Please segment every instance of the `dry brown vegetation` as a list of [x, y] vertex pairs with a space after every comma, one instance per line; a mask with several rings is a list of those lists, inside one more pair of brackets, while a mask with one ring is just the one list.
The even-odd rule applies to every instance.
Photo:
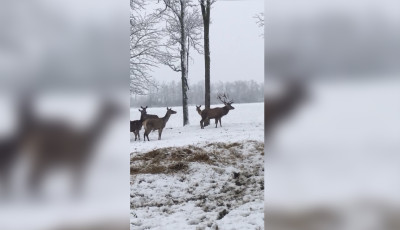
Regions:
[[135, 152], [131, 153], [131, 162], [130, 173], [131, 175], [142, 174], [160, 174], [162, 173], [167, 174], [171, 173], [184, 172], [189, 169], [189, 164], [194, 162], [212, 165], [221, 165], [219, 164], [228, 165], [232, 164], [235, 165], [243, 158], [241, 151], [246, 143], [251, 143], [254, 149], [250, 149], [251, 154], [259, 154], [264, 155], [264, 143], [250, 140], [245, 142], [224, 143], [222, 142], [210, 143], [203, 146], [190, 145], [183, 147], [170, 147], [155, 149], [145, 153], [139, 153]]

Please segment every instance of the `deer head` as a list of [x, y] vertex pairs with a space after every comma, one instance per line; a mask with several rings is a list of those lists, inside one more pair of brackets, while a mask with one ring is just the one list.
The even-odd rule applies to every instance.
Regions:
[[167, 107], [167, 114], [176, 114], [177, 112], [173, 110], [172, 109]]
[[230, 105], [235, 102], [232, 101], [234, 100], [229, 99], [229, 96], [225, 93], [223, 94], [218, 94], [217, 99], [218, 99], [230, 110], [236, 109], [232, 106]]
[[142, 109], [138, 109], [139, 113], [140, 112], [142, 116], [147, 114], [147, 106], [145, 107], [141, 106]]

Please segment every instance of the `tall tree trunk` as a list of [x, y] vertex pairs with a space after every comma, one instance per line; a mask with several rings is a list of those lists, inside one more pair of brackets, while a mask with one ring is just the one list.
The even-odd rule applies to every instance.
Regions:
[[[210, 13], [211, 5], [210, 0], [202, 0], [200, 4], [203, 18], [204, 30], [204, 47], [205, 69], [205, 107], [206, 109], [210, 109], [210, 50], [209, 37], [210, 17]], [[205, 123], [206, 126], [209, 125], [209, 120], [206, 120]]]
[[[187, 35], [184, 20], [185, 22], [185, 11], [183, 10], [181, 12], [180, 18], [181, 22], [181, 44], [180, 42], [181, 48], [180, 56], [181, 62], [181, 70], [182, 92], [182, 97], [183, 119], [183, 126], [187, 125], [189, 124], [188, 103], [188, 98], [187, 93], [188, 89], [187, 74], [188, 73], [187, 68], [187, 59], [188, 51], [186, 47]], [[182, 9], [185, 9], [186, 5], [185, 7], [186, 2], [185, 1], [181, 1], [181, 9]]]

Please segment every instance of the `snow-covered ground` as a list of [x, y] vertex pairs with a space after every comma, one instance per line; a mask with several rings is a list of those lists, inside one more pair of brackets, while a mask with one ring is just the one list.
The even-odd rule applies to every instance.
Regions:
[[[275, 226], [274, 221], [268, 223], [275, 227], [269, 229], [318, 229], [309, 227], [315, 225], [326, 227], [320, 229], [399, 229], [397, 228], [388, 228], [384, 218], [390, 212], [388, 204], [398, 209], [400, 205], [399, 193], [400, 189], [400, 103], [400, 80], [374, 80], [361, 82], [356, 80], [344, 82], [323, 82], [310, 84], [310, 101], [298, 110], [295, 116], [279, 126], [270, 146], [266, 146], [266, 166], [265, 185], [266, 209], [270, 216], [275, 216], [277, 221], [284, 225]], [[398, 214], [392, 212], [394, 219], [398, 219]], [[321, 220], [326, 213], [327, 221]], [[299, 227], [300, 223], [304, 224], [304, 228]]]
[[[191, 125], [182, 127], [182, 108], [174, 107], [178, 114], [172, 115], [163, 132], [162, 140], [157, 140], [158, 136], [157, 132], [150, 133], [150, 142], [143, 142], [143, 129], [141, 133], [141, 141], [134, 141], [134, 134], [131, 135], [131, 229], [264, 229], [263, 190], [264, 186], [263, 149], [264, 134], [263, 125], [263, 103], [254, 103], [250, 104], [234, 104], [235, 109], [222, 118], [222, 127], [215, 128], [212, 119], [210, 126], [200, 129], [200, 118], [194, 106], [189, 107]], [[161, 117], [165, 114], [167, 108], [148, 108], [148, 113], [157, 115]], [[140, 115], [139, 110], [131, 109], [131, 120], [139, 119]]]

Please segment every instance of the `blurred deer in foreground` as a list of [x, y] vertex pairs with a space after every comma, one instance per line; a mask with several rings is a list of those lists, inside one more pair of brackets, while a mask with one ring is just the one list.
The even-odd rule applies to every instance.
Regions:
[[0, 195], [4, 195], [3, 193], [7, 193], [5, 195], [10, 195], [9, 191], [10, 187], [10, 175], [16, 160], [19, 146], [19, 138], [16, 134], [11, 136], [3, 137], [0, 141]]
[[21, 151], [25, 134], [31, 122], [30, 117], [27, 116], [30, 107], [31, 99], [30, 94], [26, 93], [26, 95], [20, 95], [18, 103], [17, 120], [18, 125], [15, 130], [12, 134], [8, 134], [0, 138], [0, 195], [11, 195], [10, 184], [11, 186], [11, 174], [15, 167]]
[[172, 114], [176, 114], [177, 112], [167, 107], [167, 111], [165, 116], [161, 118], [151, 118], [147, 119], [143, 122], [144, 130], [145, 128], [144, 137], [144, 142], [146, 139], [146, 135], [149, 142], [149, 138], [148, 136], [151, 131], [158, 130], [159, 137], [158, 140], [161, 140], [161, 135], [164, 128], [169, 119]]
[[82, 184], [83, 174], [92, 155], [93, 149], [110, 121], [117, 115], [119, 109], [112, 101], [105, 101], [100, 108], [100, 112], [92, 121], [90, 126], [83, 130], [79, 130], [64, 121], [39, 120], [31, 111], [27, 114], [30, 116], [31, 124], [27, 130], [27, 134], [25, 138], [29, 148], [28, 150], [32, 156], [32, 165], [28, 181], [31, 192], [36, 193], [39, 186], [45, 175], [49, 169], [56, 169], [60, 166], [67, 166], [74, 177], [74, 192], [80, 192]]
[[264, 121], [265, 127], [265, 137], [267, 138], [275, 125], [288, 116], [293, 113], [296, 108], [307, 96], [306, 87], [305, 89], [304, 83], [302, 83], [298, 80], [291, 80], [286, 83], [286, 89], [283, 95], [278, 96], [280, 97], [271, 98], [265, 97], [264, 111], [265, 113]]
[[230, 100], [226, 94], [218, 94], [217, 98], [225, 105], [224, 107], [220, 107], [209, 109], [204, 109], [201, 113], [202, 119], [200, 122], [201, 129], [204, 129], [204, 121], [208, 119], [215, 119], [215, 128], [217, 128], [218, 120], [220, 124], [220, 127], [222, 127], [221, 120], [222, 116], [225, 116], [229, 111], [234, 109], [234, 107], [230, 105], [233, 103], [233, 100]]

